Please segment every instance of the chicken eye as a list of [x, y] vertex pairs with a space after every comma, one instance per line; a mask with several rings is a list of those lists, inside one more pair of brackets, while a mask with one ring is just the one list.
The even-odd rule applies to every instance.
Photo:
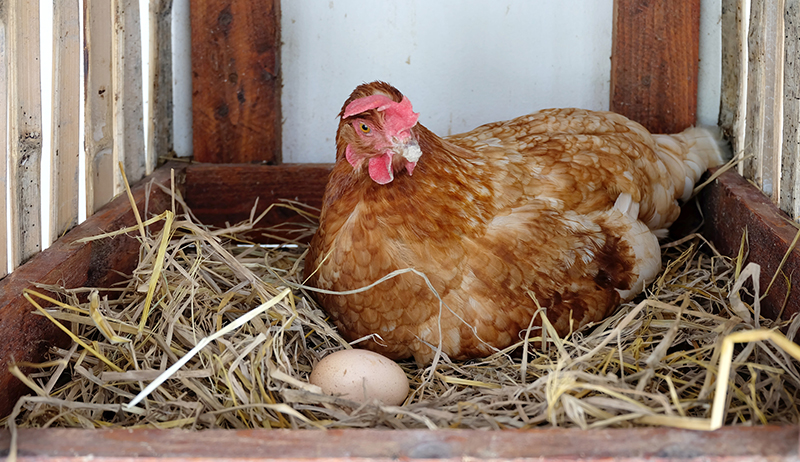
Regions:
[[359, 128], [363, 134], [368, 134], [371, 132], [371, 128], [366, 124], [362, 122], [362, 123], [359, 124]]

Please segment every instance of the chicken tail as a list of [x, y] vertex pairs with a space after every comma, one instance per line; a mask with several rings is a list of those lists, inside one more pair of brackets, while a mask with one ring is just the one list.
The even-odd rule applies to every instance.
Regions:
[[[656, 153], [666, 166], [676, 186], [676, 198], [686, 202], [691, 196], [695, 185], [702, 175], [708, 168], [722, 165], [730, 156], [727, 141], [722, 138], [720, 130], [714, 127], [691, 127], [678, 134], [670, 135], [653, 135], [657, 147]], [[683, 188], [679, 187], [683, 183]]]

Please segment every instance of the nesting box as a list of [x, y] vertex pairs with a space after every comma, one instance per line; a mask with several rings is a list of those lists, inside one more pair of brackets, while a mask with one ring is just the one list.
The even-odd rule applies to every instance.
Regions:
[[[504, 431], [362, 430], [309, 431], [273, 430], [213, 430], [198, 432], [147, 429], [121, 430], [21, 429], [16, 442], [21, 460], [78, 458], [115, 459], [166, 457], [184, 459], [468, 459], [673, 459], [698, 458], [721, 460], [730, 458], [792, 460], [798, 458], [798, 426], [729, 427], [713, 432], [652, 428], [617, 430], [586, 430], [543, 429]], [[196, 216], [210, 226], [247, 220], [256, 197], [261, 211], [276, 200], [288, 198], [319, 207], [331, 165], [282, 164], [280, 156], [280, 88], [278, 0], [255, 9], [243, 0], [193, 2], [195, 159], [191, 162], [167, 161], [131, 188], [136, 206], [155, 214], [170, 208], [170, 197], [153, 183], [169, 188], [174, 183]], [[40, 362], [51, 345], [66, 341], [62, 334], [44, 318], [33, 316], [22, 292], [38, 283], [68, 287], [107, 286], [135, 268], [139, 243], [130, 236], [81, 243], [79, 239], [136, 224], [128, 198], [120, 195], [0, 281], [0, 415], [7, 415], [27, 387], [9, 372], [11, 362]], [[676, 132], [695, 123], [699, 0], [681, 2], [621, 0], [615, 2], [614, 46], [611, 81], [611, 109], [643, 123], [653, 132]], [[800, 274], [800, 253], [790, 250], [797, 231], [768, 197], [736, 173], [727, 172], [710, 184], [701, 197], [706, 235], [723, 254], [734, 255], [739, 251], [743, 228], [748, 228], [750, 251], [764, 268], [762, 277], [769, 278], [780, 266], [786, 275]], [[800, 311], [800, 298], [796, 285], [780, 279], [764, 301], [766, 315], [788, 317]], [[231, 15], [246, 15], [243, 28], [230, 30]], [[268, 224], [282, 223], [291, 217], [280, 212], [268, 215]], [[239, 82], [218, 92], [221, 79], [228, 79], [235, 74]], [[10, 447], [10, 434], [0, 433], [0, 449]], [[242, 92], [263, 95], [259, 100], [242, 101]], [[722, 19], [735, 22], [743, 13], [738, 9]], [[244, 132], [253, 125], [264, 127], [256, 136]], [[256, 47], [236, 46], [256, 40]], [[249, 66], [259, 72], [240, 72]]]

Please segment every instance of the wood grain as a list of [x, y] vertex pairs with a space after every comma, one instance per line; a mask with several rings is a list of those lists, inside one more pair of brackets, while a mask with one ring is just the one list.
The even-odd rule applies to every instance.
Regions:
[[151, 0], [148, 20], [150, 24], [150, 63], [149, 74], [151, 97], [147, 122], [148, 127], [147, 154], [147, 170], [148, 174], [155, 168], [158, 158], [170, 155], [174, 149], [173, 112], [172, 33], [172, 0]]
[[[128, 182], [133, 183], [143, 178], [148, 170], [144, 136], [143, 118], [143, 82], [141, 44], [141, 21], [139, 9], [139, 0], [112, 0], [112, 22], [114, 26], [112, 32], [112, 65], [111, 72], [113, 95], [112, 102], [113, 150], [123, 163]], [[114, 172], [119, 168], [115, 165]]]
[[734, 153], [739, 152], [743, 143], [743, 125], [744, 119], [743, 96], [746, 90], [746, 58], [743, 44], [745, 39], [744, 20], [746, 13], [743, 8], [743, 4], [738, 0], [722, 0], [721, 5], [722, 62], [721, 79], [721, 102], [719, 124], [726, 139], [731, 141]]
[[779, 206], [795, 220], [800, 222], [800, 0], [786, 0], [786, 5], [784, 18], [785, 50], [784, 57], [783, 120], [782, 168]]
[[[88, 286], [105, 287], [121, 279], [116, 270], [127, 274], [135, 267], [139, 253], [139, 243], [135, 237], [123, 236], [86, 243], [75, 242], [80, 238], [92, 236], [136, 224], [127, 196], [121, 195], [28, 262], [0, 281], [0, 332], [3, 340], [0, 347], [0, 417], [8, 414], [19, 396], [29, 391], [19, 380], [8, 374], [8, 368], [12, 361], [40, 362], [51, 345], [63, 339], [62, 334], [46, 318], [32, 314], [33, 308], [23, 296], [24, 289], [33, 289], [35, 283], [54, 284], [69, 288]], [[170, 168], [175, 168], [181, 173], [184, 164], [167, 164], [159, 169], [150, 177], [132, 188], [137, 205], [144, 219], [152, 213], [159, 213], [170, 206], [171, 200], [158, 188], [152, 187], [148, 198], [146, 185], [151, 181], [165, 185], [169, 184]], [[145, 211], [145, 202], [150, 209]]]
[[87, 215], [90, 215], [112, 199], [121, 189], [121, 182], [117, 180], [118, 160], [117, 153], [113, 150], [112, 95], [111, 61], [112, 57], [112, 2], [108, 1], [84, 2], [84, 54], [86, 58], [85, 67], [85, 135]]
[[54, 3], [54, 40], [53, 48], [54, 58], [52, 144], [51, 162], [50, 223], [48, 245], [77, 224], [79, 211], [79, 175], [80, 169], [79, 158], [80, 152], [79, 127], [81, 122], [79, 110], [82, 99], [82, 91], [80, 77], [81, 51], [80, 26], [79, 18], [80, 12], [78, 0], [63, 0]]
[[615, 0], [611, 68], [610, 109], [643, 124], [653, 133], [676, 133], [696, 123], [696, 101], [699, 54], [699, 22], [700, 0], [683, 0], [679, 1], [661, 0]]
[[782, 127], [781, 108], [781, 83], [783, 79], [783, 0], [752, 0], [749, 21], [746, 108], [746, 117], [744, 141], [744, 154], [755, 156], [743, 162], [743, 176], [754, 181], [759, 187], [777, 203], [779, 199], [780, 182], [781, 132]]
[[[332, 164], [286, 164], [274, 166], [262, 165], [235, 164], [231, 165], [193, 164], [186, 168], [186, 202], [193, 212], [203, 223], [215, 226], [225, 226], [225, 222], [234, 224], [248, 219], [258, 197], [257, 215], [271, 204], [281, 199], [289, 199], [319, 208]], [[279, 224], [296, 217], [296, 213], [283, 209], [275, 209], [260, 224], [266, 226]], [[258, 235], [251, 238], [258, 239]]]
[[[760, 286], [763, 294], [799, 230], [788, 221], [788, 217], [758, 189], [735, 172], [728, 171], [703, 190], [700, 200], [706, 220], [704, 234], [722, 254], [735, 257], [739, 251], [743, 233], [747, 232], [749, 255], [748, 262], [753, 261], [761, 266]], [[762, 301], [762, 315], [774, 319], [780, 314], [785, 319], [800, 311], [800, 248], [795, 248], [788, 256], [787, 260], [770, 291]]]
[[11, 220], [11, 253], [12, 267], [15, 268], [41, 250], [41, 205], [40, 172], [42, 149], [42, 120], [40, 67], [39, 0], [13, 0], [7, 5], [9, 16], [9, 55], [11, 60], [9, 66], [10, 83], [9, 106], [9, 134], [10, 154], [9, 165]]
[[194, 157], [196, 161], [216, 163], [241, 163], [260, 162], [276, 164], [281, 162], [280, 51], [280, 0], [253, 2], [249, 0], [208, 0], [191, 4], [193, 98], [192, 102]]
[[[8, 122], [9, 84], [8, 63], [9, 58], [7, 25], [9, 12], [7, 7], [0, 5], [0, 108], [4, 108], [0, 112], [0, 140], [8, 141]], [[0, 165], [0, 279], [8, 273], [9, 250], [8, 241], [8, 223], [9, 219], [7, 206], [8, 190], [8, 181], [7, 151], [4, 151]]]
[[[502, 431], [458, 430], [427, 431], [423, 430], [330, 430], [326, 431], [300, 430], [209, 430], [196, 432], [173, 430], [113, 430], [25, 429], [19, 431], [19, 462], [83, 460], [106, 461], [167, 459], [175, 461], [249, 460], [377, 461], [418, 460], [448, 462], [476, 460], [499, 461], [552, 461], [595, 460], [658, 461], [681, 460], [734, 461], [758, 460], [789, 461], [798, 458], [798, 426], [729, 427], [713, 432], [704, 432], [663, 428], [581, 430], [577, 429], [508, 430]], [[0, 447], [8, 447], [9, 437], [6, 431], [0, 434]]]

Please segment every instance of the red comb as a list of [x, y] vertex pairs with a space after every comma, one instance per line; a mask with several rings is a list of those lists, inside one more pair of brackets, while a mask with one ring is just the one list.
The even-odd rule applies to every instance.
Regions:
[[387, 133], [391, 135], [397, 135], [404, 131], [409, 129], [415, 125], [418, 119], [419, 114], [413, 112], [412, 106], [409, 100], [404, 96], [401, 102], [396, 102], [387, 96], [380, 94], [377, 94], [366, 97], [360, 98], [348, 104], [343, 115], [343, 119], [369, 110], [385, 111], [386, 127]]
[[343, 117], [346, 118], [369, 110], [376, 109], [380, 111], [385, 109], [393, 104], [398, 104], [388, 96], [380, 94], [377, 94], [360, 98], [350, 103], [346, 108]]

